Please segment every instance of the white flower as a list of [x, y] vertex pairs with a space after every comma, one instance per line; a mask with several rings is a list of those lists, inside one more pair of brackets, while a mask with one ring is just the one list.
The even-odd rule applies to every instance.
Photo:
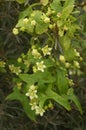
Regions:
[[38, 107], [36, 102], [32, 103], [30, 103], [31, 107], [31, 110], [36, 110], [37, 108]]
[[16, 67], [12, 64], [13, 65], [9, 65], [9, 69], [14, 73], [17, 75], [20, 75], [18, 74], [22, 72], [20, 68], [21, 67]]
[[42, 62], [37, 62], [36, 65], [37, 65], [37, 69], [43, 72], [44, 72], [44, 68], [46, 68], [45, 64], [44, 66], [44, 61], [40, 61]]
[[31, 85], [30, 88], [32, 90], [36, 90], [37, 86], [33, 85]]
[[52, 48], [49, 48], [47, 44], [43, 49], [42, 47], [42, 49], [44, 56], [52, 54], [51, 53]]
[[43, 115], [45, 111], [44, 109], [38, 106], [36, 109], [36, 114], [38, 115], [39, 114], [40, 116], [44, 116]]
[[29, 97], [31, 100], [35, 98], [38, 98], [37, 93], [37, 86], [31, 85], [28, 91], [25, 95]]
[[38, 98], [37, 93], [36, 95], [37, 91], [38, 90], [33, 90], [29, 89], [29, 90], [26, 94], [27, 97], [28, 95], [30, 99]]

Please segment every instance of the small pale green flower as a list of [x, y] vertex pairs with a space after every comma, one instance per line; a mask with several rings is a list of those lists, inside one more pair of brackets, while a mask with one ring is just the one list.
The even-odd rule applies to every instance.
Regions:
[[36, 114], [42, 116], [43, 116], [43, 115], [45, 111], [44, 109], [38, 106], [36, 109]]
[[22, 58], [18, 58], [18, 63], [21, 63], [22, 62]]
[[24, 24], [27, 24], [29, 20], [28, 18], [24, 18], [23, 21]]
[[75, 49], [74, 48], [75, 55], [78, 57], [80, 57], [80, 53]]
[[65, 65], [66, 68], [69, 68], [70, 67], [70, 63], [66, 62]]
[[49, 26], [50, 29], [53, 29], [53, 25], [51, 23]]
[[3, 67], [4, 68], [6, 63], [4, 61], [0, 61], [0, 67]]
[[[31, 110], [33, 110], [37, 109], [37, 104], [35, 102], [33, 105], [32, 103]], [[31, 105], [31, 104], [30, 103], [30, 105]]]
[[26, 59], [25, 61], [24, 59], [24, 65], [25, 63], [26, 67], [29, 67], [30, 66], [30, 62]]
[[37, 86], [31, 85], [27, 93], [26, 92], [26, 96], [28, 96], [31, 100], [35, 98], [38, 98], [37, 93]]
[[36, 110], [38, 106], [37, 105], [37, 100], [33, 99], [30, 101], [31, 110]]
[[17, 75], [18, 75], [22, 72], [21, 71], [20, 67], [16, 67], [12, 64], [13, 65], [9, 65], [9, 69], [14, 73]]
[[35, 66], [33, 66], [33, 71], [34, 73], [37, 72], [37, 67]]
[[80, 57], [80, 61], [83, 61], [83, 59], [84, 58]]
[[46, 45], [46, 46], [42, 48], [42, 53], [43, 51], [44, 56], [52, 54], [51, 53], [52, 48], [48, 47], [48, 45]]
[[33, 85], [32, 86], [31, 84], [30, 89], [33, 90], [37, 89], [37, 86]]
[[48, 108], [53, 108], [53, 104], [51, 102], [48, 104]]
[[74, 60], [74, 65], [76, 68], [80, 68], [79, 62], [75, 61]]
[[50, 7], [48, 7], [48, 10], [46, 14], [48, 16], [52, 14], [52, 11]]
[[47, 67], [44, 65], [44, 61], [40, 61], [42, 62], [37, 62], [36, 65], [37, 65], [37, 69], [43, 72], [45, 71], [43, 70]]
[[57, 16], [58, 18], [61, 17], [62, 14], [60, 13], [61, 12], [57, 13]]
[[31, 17], [34, 17], [35, 15], [34, 11], [32, 14], [31, 12]]
[[60, 37], [62, 37], [64, 33], [65, 32], [61, 29], [60, 29], [58, 34], [59, 34]]
[[36, 21], [34, 20], [31, 21], [31, 26], [35, 26], [36, 25]]
[[33, 48], [32, 53], [32, 54], [34, 57], [34, 58], [38, 59], [36, 58], [40, 59], [42, 57], [40, 53], [39, 54], [38, 50]]
[[45, 17], [44, 21], [45, 23], [49, 23], [50, 22], [50, 18], [46, 17]]
[[38, 90], [32, 90], [28, 89], [30, 90], [26, 93], [26, 97], [27, 95], [31, 100], [35, 98], [38, 98], [37, 93], [36, 95], [37, 91]]
[[14, 28], [13, 30], [13, 34], [16, 35], [18, 35], [19, 32], [17, 28]]
[[65, 24], [63, 28], [66, 32], [68, 29], [68, 28]]
[[18, 89], [21, 89], [22, 83], [23, 82], [18, 82], [17, 85]]
[[68, 79], [68, 82], [70, 86], [74, 85], [74, 83], [72, 79]]
[[50, 22], [50, 18], [46, 16], [46, 14], [44, 12], [41, 18], [45, 23], [49, 23]]

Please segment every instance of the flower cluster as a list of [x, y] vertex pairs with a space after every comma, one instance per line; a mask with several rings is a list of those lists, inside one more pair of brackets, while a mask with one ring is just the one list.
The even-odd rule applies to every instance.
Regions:
[[14, 73], [17, 75], [18, 75], [22, 72], [21, 71], [20, 67], [16, 67], [12, 64], [13, 65], [9, 65], [9, 69]]
[[43, 115], [45, 111], [40, 105], [39, 107], [38, 101], [37, 88], [37, 86], [33, 85], [32, 84], [26, 94], [26, 97], [27, 95], [30, 99], [30, 102], [31, 110], [35, 110], [36, 114], [42, 116], [43, 116]]
[[31, 85], [27, 93], [26, 94], [27, 97], [28, 95], [31, 100], [35, 98], [38, 98], [37, 93], [37, 86]]
[[75, 57], [74, 62], [73, 60], [71, 65], [67, 60], [66, 62], [65, 56], [61, 55], [59, 57], [60, 62], [64, 64], [66, 68], [69, 68], [70, 67], [79, 69], [80, 68], [80, 64], [79, 64], [78, 60], [82, 60], [82, 57], [80, 57], [80, 53], [75, 49], [74, 50], [74, 55]]
[[45, 23], [49, 23], [50, 22], [50, 18], [46, 16], [47, 15], [43, 13], [42, 17], [41, 18]]

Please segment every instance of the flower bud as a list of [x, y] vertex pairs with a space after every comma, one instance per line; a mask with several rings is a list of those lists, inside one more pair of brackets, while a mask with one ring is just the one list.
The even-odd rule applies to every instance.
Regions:
[[60, 60], [60, 61], [64, 63], [65, 61], [65, 57], [62, 55], [61, 54], [59, 58]]
[[76, 68], [80, 68], [80, 66], [78, 62], [76, 61], [74, 61], [74, 65]]
[[14, 28], [13, 30], [13, 34], [16, 35], [18, 35], [19, 32], [17, 28]]

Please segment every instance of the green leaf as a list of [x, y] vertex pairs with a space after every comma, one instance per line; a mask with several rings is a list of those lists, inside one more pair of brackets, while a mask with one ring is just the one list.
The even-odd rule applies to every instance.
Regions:
[[86, 13], [81, 17], [83, 21], [84, 29], [83, 31], [86, 32]]
[[30, 16], [32, 12], [32, 8], [30, 6], [28, 7], [24, 10], [25, 11], [20, 12], [19, 19], [21, 19], [22, 17], [22, 19], [28, 16], [29, 17]]
[[57, 72], [57, 86], [60, 94], [62, 95], [67, 93], [68, 87], [68, 82], [66, 77], [65, 76], [65, 71], [60, 69], [58, 69]]
[[60, 42], [62, 47], [64, 51], [69, 50], [71, 41], [70, 37], [66, 34], [66, 36], [65, 34], [62, 38], [61, 36]]
[[35, 32], [38, 34], [41, 34], [47, 31], [49, 23], [43, 23], [45, 22], [41, 19], [42, 17], [42, 12], [40, 11], [36, 11], [34, 17], [33, 18], [36, 22], [37, 23], [35, 28]]
[[39, 34], [43, 34], [41, 33], [47, 32], [48, 27], [47, 24], [46, 24], [42, 22], [39, 24], [37, 22], [37, 25], [35, 29], [36, 33]]
[[65, 0], [64, 7], [64, 8], [71, 5], [71, 6], [74, 5], [75, 1], [76, 0]]
[[62, 15], [61, 16], [63, 20], [68, 18], [71, 13], [72, 13], [74, 6], [72, 5], [68, 5], [70, 6], [64, 7], [64, 9], [62, 11]]
[[64, 98], [55, 92], [53, 91], [49, 88], [48, 89], [46, 92], [47, 95], [49, 99], [53, 99], [54, 100], [59, 104], [61, 105], [68, 110], [72, 110], [71, 109], [70, 105], [67, 99], [65, 98]]
[[61, 0], [53, 0], [53, 2], [51, 4], [51, 9], [52, 9], [57, 13], [61, 12], [62, 8], [60, 1]]
[[39, 93], [38, 97], [39, 95], [39, 104], [42, 108], [43, 106], [47, 99], [48, 100], [52, 100], [52, 99], [62, 106], [68, 110], [71, 110], [71, 108], [67, 98], [64, 98], [58, 94], [56, 92], [52, 91], [50, 86], [47, 86], [47, 89], [45, 93]]
[[39, 82], [44, 83], [51, 83], [55, 82], [55, 78], [48, 72], [47, 71], [43, 72], [37, 72], [33, 74], [20, 74], [19, 77], [24, 81], [30, 85], [34, 84], [36, 82], [41, 83]]
[[70, 88], [67, 93], [68, 99], [72, 100], [74, 102], [81, 114], [83, 114], [82, 108], [80, 103], [77, 97], [74, 93], [74, 92], [73, 88]]
[[41, 0], [40, 2], [45, 6], [48, 4], [49, 0]]
[[64, 55], [67, 61], [69, 61], [69, 62], [74, 60], [75, 58], [75, 53], [73, 48], [71, 47], [70, 46], [69, 50], [64, 51]]
[[42, 108], [44, 105], [44, 103], [47, 102], [45, 101], [49, 99], [48, 96], [43, 93], [39, 93], [38, 98], [39, 96], [39, 104]]
[[28, 98], [23, 94], [22, 95], [17, 87], [15, 87], [13, 93], [12, 93], [6, 97], [6, 100], [19, 100], [21, 103], [25, 112], [27, 115], [31, 120], [35, 120], [35, 115], [34, 111], [31, 110], [31, 107], [30, 107]]
[[74, 4], [75, 0], [66, 0], [64, 4], [62, 12], [62, 16], [61, 16], [63, 20], [68, 18], [68, 16], [72, 13], [74, 6]]
[[50, 59], [45, 59], [44, 62], [47, 67], [50, 67], [55, 66], [55, 63]]
[[24, 26], [23, 19], [22, 17], [21, 20], [20, 18], [16, 26], [17, 27], [23, 27]]

